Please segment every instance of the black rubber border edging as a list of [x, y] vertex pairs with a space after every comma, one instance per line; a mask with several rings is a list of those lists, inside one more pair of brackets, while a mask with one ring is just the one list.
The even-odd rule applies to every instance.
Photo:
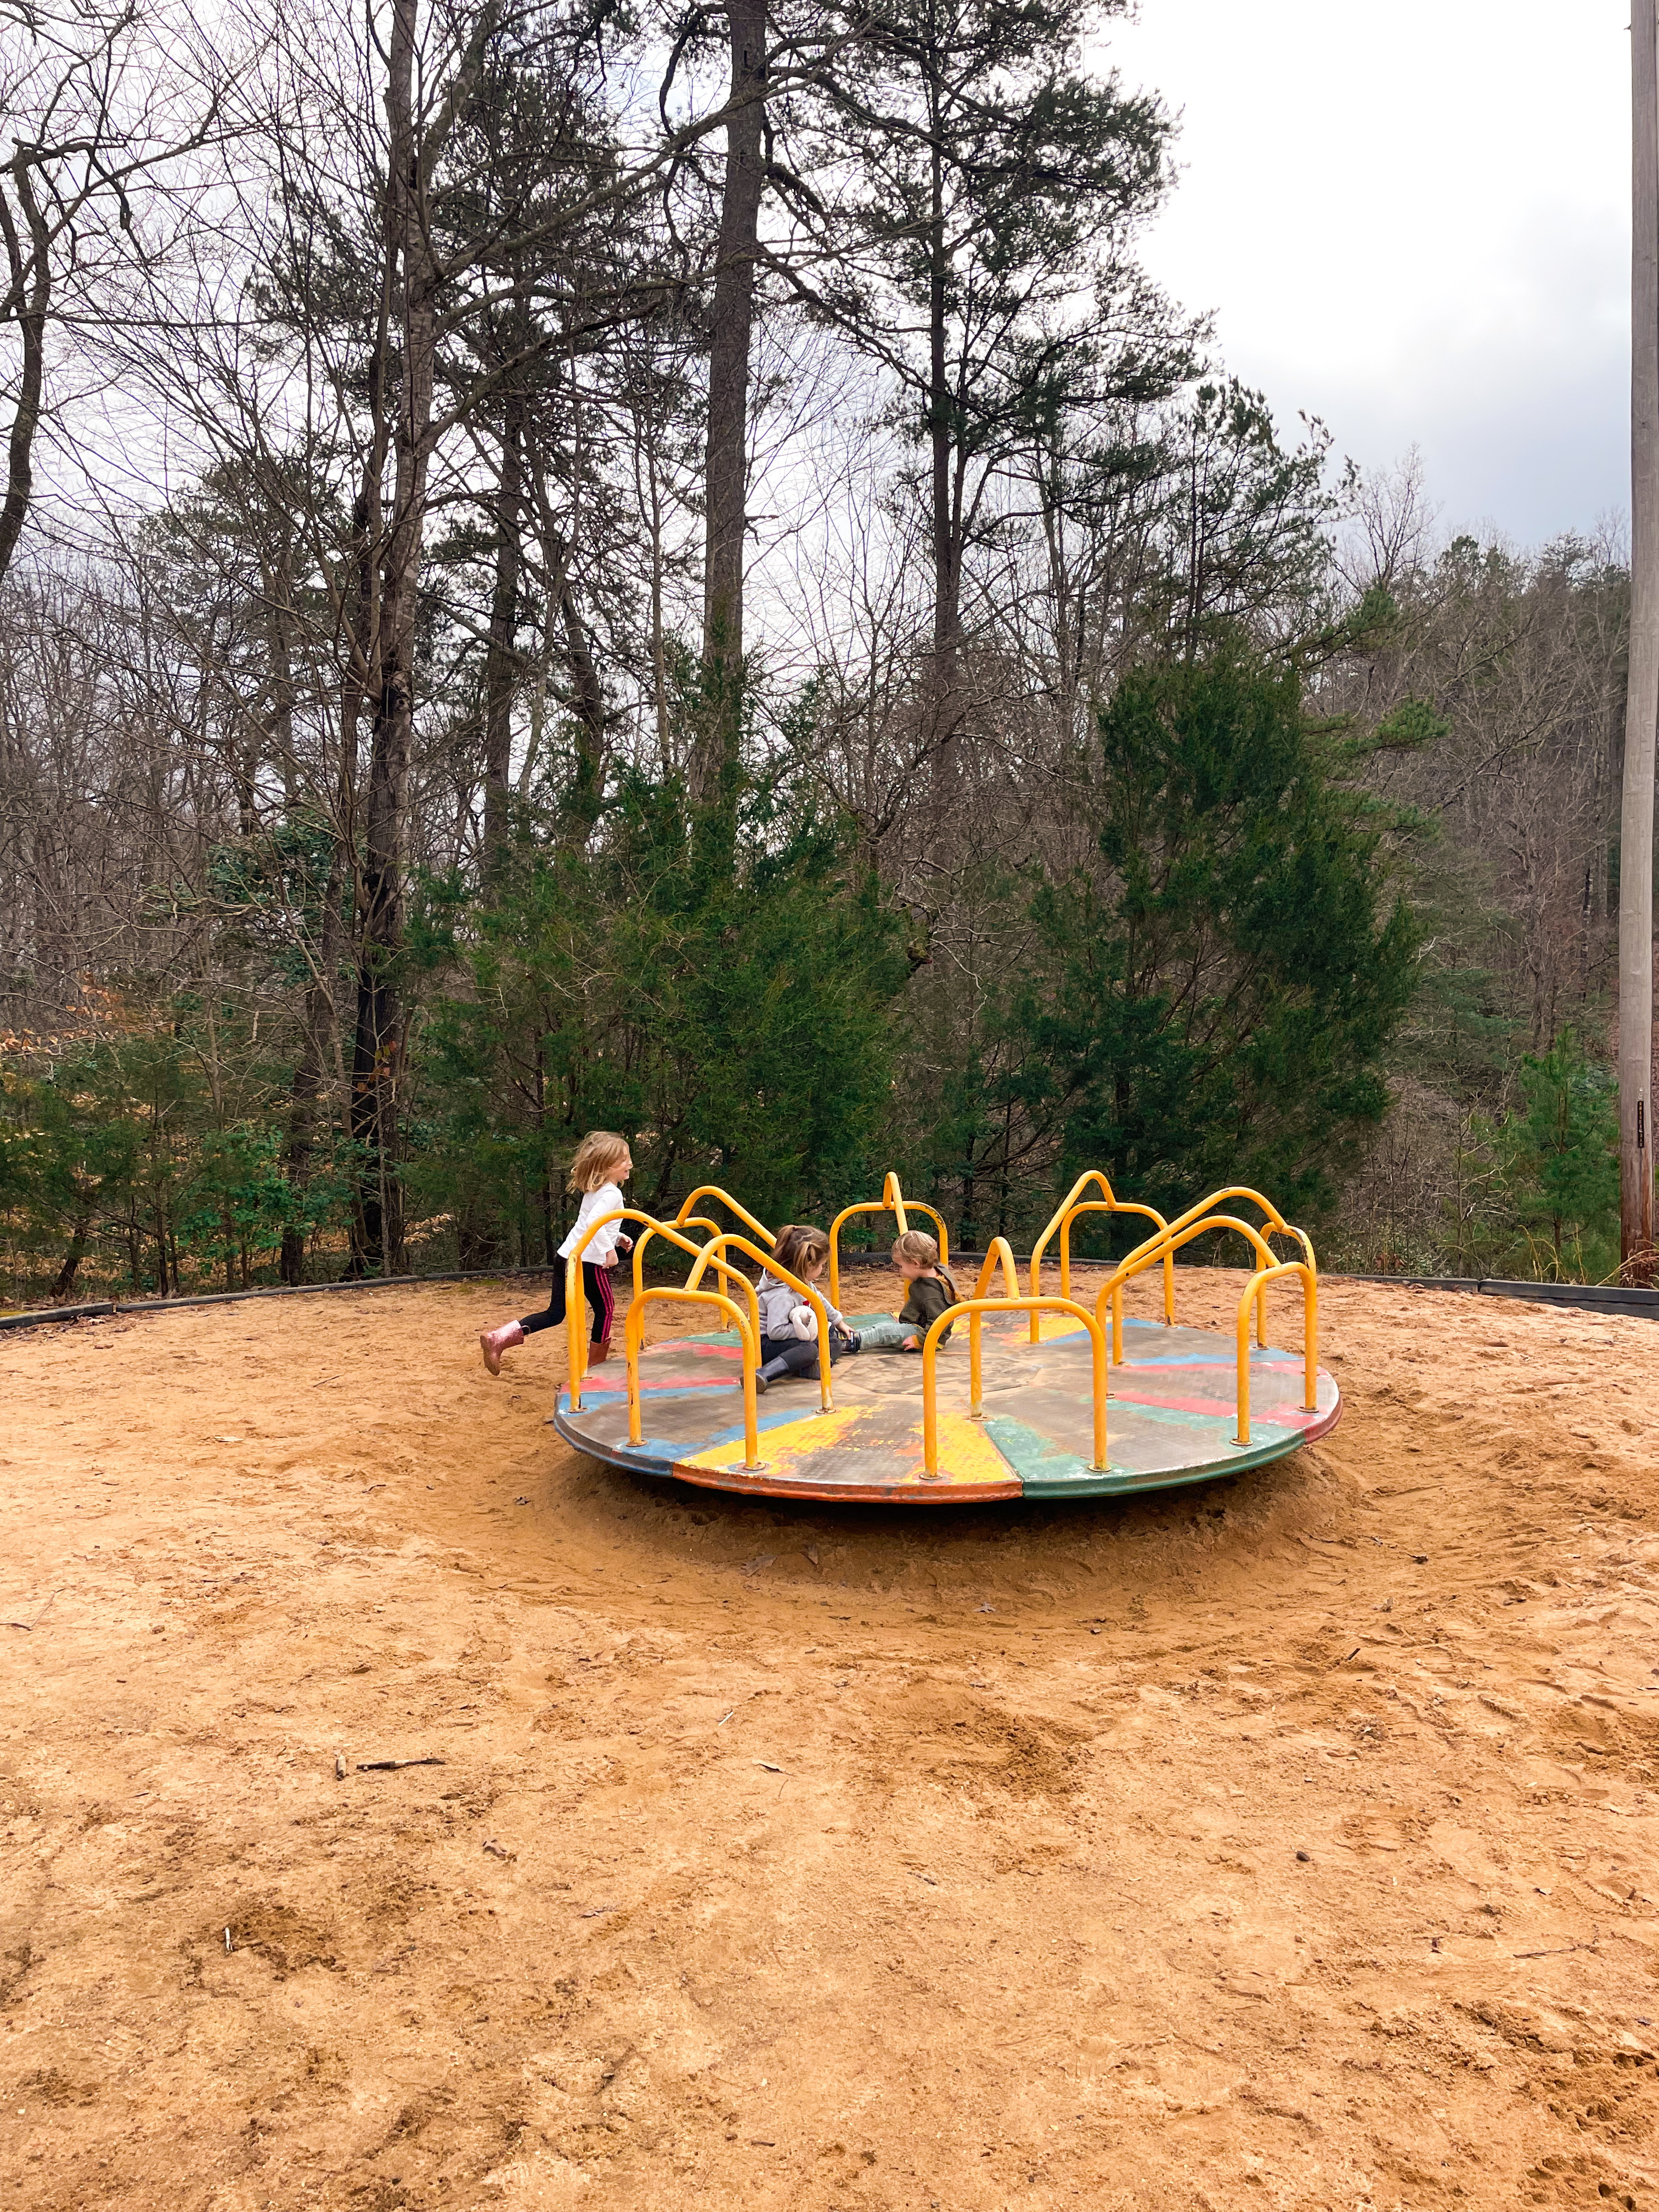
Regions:
[[444, 1283], [549, 1278], [552, 1270], [542, 1268], [493, 1269], [340, 1280], [328, 1283], [269, 1286], [241, 1291], [128, 1302], [109, 1301], [87, 1303], [63, 1308], [31, 1310], [0, 1316], [0, 1331], [117, 1316], [157, 1315], [192, 1308], [295, 1296], [414, 1287]]
[[1417, 1290], [1432, 1290], [1504, 1297], [1594, 1313], [1627, 1314], [1659, 1319], [1659, 1289], [1611, 1285], [1593, 1285], [1532, 1282], [1506, 1279], [1463, 1279], [1350, 1274], [1343, 1276], [1322, 1277], [1321, 1280], [1342, 1280]]
[[[295, 1285], [278, 1285], [240, 1291], [131, 1302], [102, 1301], [0, 1315], [0, 1332], [119, 1316], [156, 1315], [189, 1309], [287, 1297], [415, 1287], [448, 1283], [550, 1278], [552, 1270], [544, 1267], [460, 1271]], [[1322, 1280], [1357, 1282], [1407, 1290], [1430, 1290], [1512, 1298], [1593, 1313], [1628, 1314], [1659, 1320], [1659, 1290], [1632, 1286], [1539, 1283], [1503, 1279], [1467, 1279], [1367, 1274], [1331, 1274]], [[887, 1265], [888, 1255], [879, 1250], [857, 1250], [841, 1255], [843, 1267]], [[967, 1250], [952, 1253], [952, 1262], [982, 1263], [985, 1254]], [[1098, 1261], [1080, 1260], [1079, 1265], [1100, 1265]]]

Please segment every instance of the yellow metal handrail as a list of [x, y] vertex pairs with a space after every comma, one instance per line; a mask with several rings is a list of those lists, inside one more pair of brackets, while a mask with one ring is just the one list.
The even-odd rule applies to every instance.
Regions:
[[831, 1302], [840, 1306], [838, 1237], [843, 1222], [858, 1214], [893, 1212], [901, 1234], [908, 1231], [908, 1212], [913, 1210], [927, 1216], [936, 1226], [941, 1266], [948, 1266], [949, 1252], [948, 1230], [942, 1216], [933, 1207], [919, 1200], [905, 1200], [896, 1172], [889, 1170], [884, 1179], [882, 1199], [848, 1206], [836, 1217], [830, 1224], [829, 1266]]
[[[1213, 1216], [1189, 1223], [1179, 1234], [1173, 1228], [1142, 1249], [1139, 1259], [1132, 1253], [1104, 1283], [1097, 1296], [1097, 1313], [1109, 1297], [1111, 1304], [1113, 1331], [1112, 1364], [1122, 1364], [1122, 1294], [1124, 1283], [1162, 1258], [1168, 1264], [1176, 1250], [1212, 1229], [1235, 1230], [1253, 1243], [1261, 1267], [1271, 1267], [1277, 1262], [1261, 1230], [1234, 1216]], [[1265, 1345], [1266, 1308], [1264, 1290], [1259, 1301], [1259, 1341]]]
[[[1316, 1263], [1310, 1240], [1303, 1230], [1288, 1223], [1270, 1200], [1249, 1187], [1235, 1186], [1212, 1192], [1132, 1250], [1120, 1266], [1114, 1280], [1140, 1273], [1146, 1260], [1164, 1256], [1166, 1321], [1173, 1321], [1172, 1255], [1176, 1246], [1167, 1240], [1190, 1241], [1183, 1232], [1224, 1200], [1242, 1198], [1259, 1206], [1268, 1218], [1268, 1233], [1294, 1236], [1301, 1245], [1306, 1264], [1316, 1274]], [[1228, 1218], [1213, 1217], [1200, 1225], [1237, 1227], [1249, 1237], [1258, 1237], [1262, 1232]], [[1121, 1297], [1115, 1304], [1115, 1363], [1121, 1359]], [[1259, 1340], [1265, 1343], [1266, 1310], [1265, 1293], [1260, 1301]]]
[[1238, 1431], [1234, 1441], [1237, 1447], [1247, 1447], [1250, 1443], [1249, 1311], [1252, 1300], [1264, 1301], [1267, 1282], [1284, 1275], [1295, 1273], [1302, 1279], [1304, 1304], [1304, 1411], [1317, 1411], [1317, 1287], [1316, 1269], [1300, 1261], [1274, 1263], [1255, 1276], [1240, 1300], [1237, 1322], [1238, 1369]]
[[1097, 1317], [1071, 1299], [1013, 1296], [1004, 1298], [976, 1298], [947, 1310], [932, 1324], [923, 1346], [924, 1475], [927, 1480], [938, 1480], [938, 1421], [936, 1392], [936, 1358], [942, 1331], [967, 1312], [969, 1321], [970, 1419], [981, 1419], [981, 1316], [987, 1311], [1055, 1310], [1067, 1312], [1083, 1322], [1091, 1337], [1092, 1370], [1093, 1457], [1090, 1472], [1106, 1474], [1107, 1369], [1105, 1336]]
[[[1261, 1230], [1234, 1216], [1216, 1215], [1194, 1218], [1202, 1209], [1193, 1208], [1182, 1228], [1175, 1224], [1125, 1261], [1102, 1287], [1097, 1297], [1097, 1316], [1109, 1297], [1112, 1311], [1112, 1358], [1122, 1362], [1122, 1293], [1125, 1282], [1211, 1229], [1225, 1229], [1243, 1235], [1254, 1246], [1261, 1265], [1242, 1296], [1237, 1316], [1237, 1385], [1238, 1430], [1234, 1443], [1245, 1447], [1249, 1442], [1249, 1313], [1253, 1302], [1256, 1310], [1258, 1345], [1267, 1344], [1267, 1292], [1269, 1283], [1290, 1273], [1301, 1278], [1304, 1303], [1304, 1408], [1317, 1410], [1317, 1272], [1310, 1242], [1303, 1232], [1285, 1227], [1284, 1233], [1297, 1234], [1308, 1255], [1306, 1261], [1277, 1261]], [[1277, 1212], [1261, 1200], [1264, 1210]], [[1255, 1198], [1253, 1192], [1234, 1194]]]
[[773, 1233], [744, 1207], [718, 1185], [698, 1186], [683, 1200], [675, 1218], [675, 1226], [684, 1226], [698, 1200], [706, 1197], [716, 1199], [741, 1220], [749, 1230], [769, 1247], [775, 1240]]
[[[651, 1236], [664, 1226], [654, 1222], [635, 1240], [633, 1260], [634, 1293], [637, 1297], [643, 1287], [643, 1255]], [[678, 1227], [705, 1229], [712, 1237], [720, 1234], [719, 1224], [708, 1217], [693, 1216], [676, 1222]], [[728, 1285], [722, 1269], [720, 1283], [722, 1295], [728, 1291]]]
[[1287, 1222], [1272, 1201], [1249, 1187], [1233, 1186], [1216, 1190], [1166, 1224], [1170, 1232], [1178, 1231], [1212, 1207], [1230, 1200], [1244, 1199], [1260, 1206], [1267, 1218], [1272, 1232], [1297, 1237], [1309, 1264], [1314, 1264], [1311, 1244], [1304, 1231]]
[[[1162, 1231], [1168, 1226], [1164, 1218], [1154, 1208], [1133, 1202], [1119, 1201], [1110, 1195], [1104, 1200], [1069, 1200], [1042, 1234], [1033, 1249], [1030, 1264], [1031, 1295], [1041, 1296], [1041, 1268], [1043, 1252], [1058, 1223], [1059, 1231], [1061, 1296], [1070, 1297], [1070, 1235], [1072, 1221], [1079, 1214], [1099, 1212], [1140, 1215], [1154, 1220]], [[1166, 1323], [1174, 1322], [1174, 1290], [1173, 1261], [1170, 1256], [1164, 1264], [1164, 1302]], [[1035, 1314], [1031, 1324], [1031, 1342], [1039, 1341], [1040, 1322]], [[1091, 1171], [1104, 1188], [1110, 1188], [1098, 1171]]]
[[[630, 1220], [645, 1224], [648, 1232], [659, 1233], [695, 1258], [702, 1249], [676, 1230], [637, 1208], [624, 1207], [592, 1221], [566, 1261], [568, 1367], [571, 1411], [581, 1410], [580, 1384], [586, 1370], [586, 1304], [580, 1274], [582, 1255], [599, 1231], [617, 1222]], [[636, 1264], [636, 1293], [639, 1280]]]
[[644, 1291], [639, 1299], [630, 1305], [626, 1322], [625, 1342], [629, 1378], [629, 1442], [636, 1446], [642, 1442], [638, 1365], [646, 1305], [653, 1301], [712, 1304], [726, 1313], [737, 1327], [743, 1353], [743, 1389], [745, 1446], [744, 1472], [760, 1472], [763, 1463], [758, 1460], [756, 1380], [759, 1340], [758, 1324], [751, 1329], [750, 1319], [732, 1299], [710, 1291], [653, 1286]]
[[974, 1296], [976, 1300], [986, 1297], [988, 1285], [994, 1280], [997, 1265], [1001, 1265], [1008, 1297], [1017, 1299], [1020, 1295], [1017, 1264], [1011, 1247], [1006, 1239], [1000, 1236], [993, 1239], [981, 1269]]
[[1063, 1216], [1079, 1199], [1083, 1191], [1091, 1182], [1098, 1186], [1103, 1202], [1109, 1206], [1116, 1204], [1110, 1183], [1103, 1171], [1088, 1170], [1080, 1175], [1050, 1219], [1037, 1243], [1036, 1250], [1039, 1254], [1060, 1225]]
[[[819, 1359], [822, 1411], [833, 1411], [829, 1352], [829, 1314], [821, 1293], [813, 1285], [782, 1268], [770, 1255], [763, 1252], [738, 1232], [719, 1232], [702, 1250], [686, 1279], [687, 1291], [696, 1289], [711, 1260], [718, 1269], [726, 1250], [734, 1247], [758, 1262], [781, 1281], [799, 1291], [813, 1309], [819, 1328]], [[736, 1279], [744, 1283], [755, 1306], [757, 1346], [761, 1336], [757, 1292], [746, 1277], [738, 1273]]]

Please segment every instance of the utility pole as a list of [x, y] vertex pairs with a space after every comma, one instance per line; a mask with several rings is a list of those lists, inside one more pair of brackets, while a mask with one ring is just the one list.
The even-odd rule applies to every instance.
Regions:
[[1621, 1280], [1647, 1285], [1654, 1278], [1651, 1079], [1653, 1015], [1653, 842], [1656, 731], [1659, 727], [1659, 0], [1632, 0], [1632, 604], [1620, 846], [1619, 975]]

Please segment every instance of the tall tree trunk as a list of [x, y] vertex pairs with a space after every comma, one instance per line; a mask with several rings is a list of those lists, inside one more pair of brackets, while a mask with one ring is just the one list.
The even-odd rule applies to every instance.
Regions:
[[603, 792], [608, 720], [603, 688], [569, 572], [571, 546], [556, 515], [550, 494], [544, 454], [532, 443], [530, 476], [537, 515], [542, 563], [547, 580], [548, 611], [544, 662], [550, 664], [556, 629], [560, 635], [574, 714], [578, 756], [573, 799], [566, 812], [572, 839], [586, 834], [596, 818]]
[[394, 505], [384, 559], [380, 627], [379, 688], [374, 707], [364, 846], [357, 1007], [352, 1072], [351, 1129], [364, 1159], [358, 1206], [363, 1262], [399, 1273], [404, 1264], [402, 1205], [396, 1155], [396, 1127], [405, 1026], [397, 968], [404, 930], [417, 601], [434, 374], [436, 275], [424, 210], [420, 143], [412, 106], [416, 0], [394, 0], [388, 64], [388, 246], [403, 270], [401, 373], [395, 443]]
[[1659, 726], [1659, 21], [1655, 0], [1634, 0], [1632, 25], [1633, 153], [1632, 442], [1632, 528], [1631, 635], [1620, 847], [1620, 1060], [1621, 1271], [1626, 1281], [1648, 1285], [1654, 1275], [1652, 1206], [1653, 840], [1656, 730]]
[[266, 640], [270, 690], [264, 757], [276, 766], [282, 779], [285, 817], [291, 822], [298, 803], [298, 775], [294, 748], [295, 685], [293, 673], [293, 639], [295, 627], [291, 548], [283, 542], [273, 560], [264, 564], [262, 580], [265, 600]]
[[[380, 334], [368, 380], [370, 411], [376, 427], [352, 514], [351, 562], [356, 587], [350, 606], [351, 646], [344, 658], [339, 698], [339, 750], [330, 872], [325, 902], [319, 971], [329, 998], [330, 1071], [340, 1089], [346, 1131], [353, 1132], [356, 1121], [355, 1079], [348, 1081], [339, 1012], [332, 998], [348, 939], [363, 904], [357, 868], [357, 790], [360, 726], [367, 697], [378, 685], [380, 592], [377, 547], [380, 533], [380, 471], [383, 465], [386, 338], [387, 325], [383, 298]], [[345, 1273], [353, 1279], [366, 1273], [368, 1256], [362, 1207], [354, 1204], [349, 1224], [349, 1247]]]
[[568, 571], [565, 568], [560, 574], [559, 608], [564, 638], [564, 655], [570, 683], [580, 753], [578, 773], [578, 799], [583, 819], [590, 824], [598, 810], [604, 785], [606, 718], [603, 689]]
[[944, 90], [930, 76], [928, 97], [933, 139], [931, 155], [929, 354], [927, 428], [931, 453], [931, 498], [934, 580], [932, 658], [927, 689], [927, 740], [931, 755], [935, 805], [935, 833], [941, 830], [954, 793], [957, 738], [965, 708], [962, 686], [961, 538], [956, 469], [957, 421], [947, 356], [947, 255], [940, 107]]
[[[309, 1183], [322, 1100], [338, 1049], [338, 1025], [333, 990], [341, 957], [345, 857], [342, 839], [335, 829], [323, 893], [316, 967], [305, 994], [301, 1050], [292, 1082], [285, 1175], [291, 1188], [303, 1194]], [[284, 1226], [278, 1264], [282, 1281], [297, 1285], [303, 1280], [306, 1235], [302, 1224], [295, 1222]]]
[[485, 669], [484, 785], [484, 870], [487, 883], [498, 882], [506, 852], [511, 747], [511, 716], [518, 660], [515, 650], [520, 583], [524, 470], [524, 405], [521, 395], [509, 392], [505, 400], [495, 507], [495, 566]]
[[648, 398], [643, 412], [642, 434], [636, 429], [636, 438], [643, 447], [647, 492], [645, 506], [650, 530], [650, 646], [653, 690], [659, 770], [666, 775], [672, 769], [672, 738], [668, 693], [666, 640], [664, 600], [666, 556], [662, 484], [657, 447], [658, 427]]
[[90, 1207], [77, 1212], [73, 1223], [70, 1244], [49, 1294], [53, 1301], [64, 1301], [72, 1292], [78, 1267], [86, 1253], [92, 1220]]
[[[307, 988], [302, 1022], [301, 1049], [291, 1079], [289, 1126], [284, 1149], [284, 1176], [290, 1189], [302, 1195], [310, 1178], [318, 1100], [323, 1083], [332, 1004], [326, 983], [330, 951], [326, 888], [318, 969]], [[298, 804], [297, 768], [294, 751], [293, 606], [291, 547], [283, 543], [264, 574], [271, 705], [265, 733], [265, 757], [278, 763], [283, 783], [285, 812], [292, 827]], [[279, 1258], [280, 1279], [295, 1285], [303, 1279], [305, 1235], [298, 1222], [284, 1225]], [[328, 872], [338, 906], [337, 842]]]
[[[324, 1048], [324, 1019], [319, 1019], [316, 1002], [323, 994], [315, 981], [307, 988], [301, 1054], [291, 1080], [289, 1130], [285, 1147], [285, 1177], [290, 1190], [302, 1196], [310, 1180], [318, 1098], [321, 1090]], [[305, 1231], [301, 1223], [290, 1220], [283, 1225], [279, 1259], [279, 1278], [284, 1284], [299, 1285], [304, 1279]]]
[[7, 573], [27, 514], [32, 495], [32, 453], [42, 408], [45, 328], [51, 289], [50, 240], [37, 197], [27, 149], [19, 148], [12, 165], [12, 178], [28, 236], [27, 252], [4, 191], [0, 191], [0, 233], [7, 254], [9, 290], [17, 305], [16, 317], [21, 349], [18, 391], [9, 440], [7, 479], [3, 501], [0, 502], [0, 579]]
[[693, 754], [691, 781], [693, 797], [703, 802], [714, 797], [726, 770], [737, 763], [740, 745], [744, 635], [744, 572], [750, 372], [759, 216], [763, 179], [766, 0], [728, 0], [732, 112], [726, 125], [726, 155], [711, 333], [706, 473], [705, 605], [703, 634], [704, 719]]

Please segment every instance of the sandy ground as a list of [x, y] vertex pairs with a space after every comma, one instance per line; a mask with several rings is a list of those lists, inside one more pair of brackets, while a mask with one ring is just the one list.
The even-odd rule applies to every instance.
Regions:
[[[920, 1511], [785, 1508], [637, 1482], [575, 1458], [550, 1428], [563, 1336], [546, 1335], [491, 1383], [474, 1339], [513, 1299], [473, 1285], [229, 1307], [0, 1339], [1, 1619], [0, 1771], [0, 2203], [21, 2208], [627, 2208], [993, 2212], [1003, 2208], [1659, 2206], [1656, 1522], [1659, 1328], [1459, 1297], [1328, 1285], [1324, 1350], [1349, 1403], [1336, 1434], [1278, 1467], [1158, 1502]], [[1183, 1273], [1182, 1319], [1221, 1320], [1237, 1279]]]

